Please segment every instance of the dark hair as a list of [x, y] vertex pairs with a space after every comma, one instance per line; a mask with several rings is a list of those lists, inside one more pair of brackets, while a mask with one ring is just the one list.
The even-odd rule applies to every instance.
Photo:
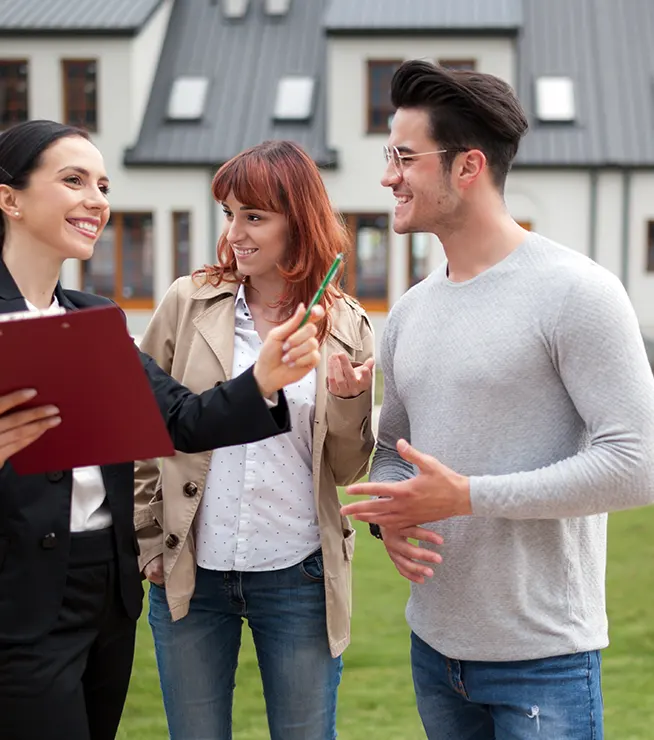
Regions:
[[[485, 154], [494, 183], [502, 191], [513, 160], [517, 153], [520, 140], [527, 130], [528, 122], [524, 111], [513, 90], [508, 83], [495, 76], [468, 70], [450, 70], [427, 61], [411, 60], [402, 64], [393, 76], [391, 84], [391, 100], [395, 108], [415, 108], [425, 110], [429, 116], [432, 139], [445, 149], [460, 150], [479, 149]], [[456, 155], [455, 151], [443, 155], [444, 166], [449, 170]]]
[[[0, 134], [0, 184], [6, 184], [17, 190], [23, 190], [28, 186], [30, 175], [39, 167], [42, 153], [52, 144], [59, 139], [71, 136], [80, 136], [88, 140], [89, 136], [86, 132], [80, 129], [48, 120], [32, 120], [14, 126]], [[4, 243], [5, 230], [4, 217], [0, 213], [0, 251]]]

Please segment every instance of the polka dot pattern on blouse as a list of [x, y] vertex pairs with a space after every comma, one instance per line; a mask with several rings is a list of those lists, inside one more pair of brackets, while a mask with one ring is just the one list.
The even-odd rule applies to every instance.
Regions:
[[[315, 411], [316, 375], [315, 369], [298, 382], [285, 388], [292, 426], [291, 432], [254, 443], [213, 450], [202, 502], [195, 521], [197, 562], [202, 567], [214, 570], [258, 571], [282, 569], [297, 564], [319, 547], [320, 540], [314, 494], [312, 467], [312, 430]], [[262, 345], [246, 302], [243, 285], [236, 295], [234, 353], [232, 377], [238, 376], [256, 361]]]

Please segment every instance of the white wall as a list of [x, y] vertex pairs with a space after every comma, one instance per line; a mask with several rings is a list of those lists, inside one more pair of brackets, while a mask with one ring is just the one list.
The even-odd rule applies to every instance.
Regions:
[[589, 215], [590, 201], [589, 176], [587, 172], [562, 170], [529, 170], [521, 168], [514, 170], [509, 174], [505, 194], [508, 210], [517, 221], [530, 221], [533, 230], [557, 242], [585, 254], [589, 254], [590, 242], [590, 219]]
[[[123, 168], [124, 150], [133, 144], [139, 129], [170, 13], [170, 2], [166, 2], [154, 15], [138, 37], [130, 38], [64, 36], [2, 39], [2, 58], [28, 58], [29, 117], [63, 120], [63, 83], [61, 69], [61, 59], [89, 58], [98, 60], [98, 132], [91, 137], [102, 153], [111, 182], [110, 202], [113, 211], [144, 211], [153, 212], [155, 235], [154, 293], [156, 305], [173, 279], [172, 234], [172, 211], [179, 210], [191, 211], [192, 269], [207, 262], [215, 244], [210, 217], [210, 191], [211, 173], [204, 169], [170, 168]], [[68, 261], [63, 267], [62, 282], [67, 287], [80, 288], [80, 267], [77, 261]], [[129, 310], [128, 315], [130, 329], [137, 334], [141, 334], [152, 312]]]

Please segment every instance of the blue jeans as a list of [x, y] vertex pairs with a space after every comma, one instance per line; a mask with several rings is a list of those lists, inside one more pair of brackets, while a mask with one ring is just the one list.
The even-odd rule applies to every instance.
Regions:
[[419, 714], [429, 740], [603, 740], [603, 707], [600, 680], [600, 651], [579, 653], [543, 659], [507, 662], [460, 661], [445, 657], [412, 633], [411, 661]]
[[172, 623], [163, 588], [151, 584], [149, 620], [153, 633], [161, 686], [171, 740], [232, 740], [232, 705], [243, 618], [247, 619], [253, 636], [262, 680], [271, 740], [333, 740], [336, 736], [336, 705], [343, 660], [331, 657], [327, 638], [325, 593], [322, 554], [319, 549], [298, 565], [281, 570], [261, 572], [218, 572], [197, 567], [196, 586], [187, 617]]

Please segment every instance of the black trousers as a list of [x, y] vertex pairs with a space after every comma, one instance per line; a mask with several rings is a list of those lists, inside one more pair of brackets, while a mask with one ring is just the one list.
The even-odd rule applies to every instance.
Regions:
[[[136, 623], [125, 614], [118, 591], [113, 535], [110, 530], [73, 534], [70, 559], [62, 607], [52, 631], [32, 644], [0, 644], [0, 740], [114, 740], [126, 697], [133, 659]], [[39, 588], [36, 582], [25, 587]]]

